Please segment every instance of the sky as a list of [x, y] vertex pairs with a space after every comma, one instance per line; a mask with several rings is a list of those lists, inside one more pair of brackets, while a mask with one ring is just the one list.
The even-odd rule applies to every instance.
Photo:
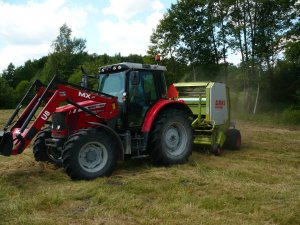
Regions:
[[114, 55], [118, 53], [125, 56], [129, 54], [145, 54], [150, 44], [150, 37], [152, 32], [156, 27], [163, 15], [171, 5], [177, 2], [177, 0], [0, 0], [0, 71], [5, 70], [10, 62], [17, 66], [23, 65], [25, 61], [29, 60], [38, 59], [49, 54], [51, 50], [51, 43], [55, 40], [59, 33], [59, 29], [65, 22], [72, 30], [72, 36], [78, 38], [82, 38], [86, 40], [87, 49], [90, 54], [92, 53]]

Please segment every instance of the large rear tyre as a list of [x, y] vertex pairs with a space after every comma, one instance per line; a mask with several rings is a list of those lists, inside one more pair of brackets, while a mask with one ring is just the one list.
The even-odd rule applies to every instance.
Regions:
[[67, 174], [73, 179], [83, 179], [88, 180], [93, 179], [99, 177], [107, 176], [111, 175], [116, 163], [117, 156], [117, 152], [115, 142], [112, 137], [112, 136], [105, 132], [94, 129], [85, 129], [87, 130], [82, 130], [70, 136], [67, 142], [65, 143], [62, 156], [63, 160], [63, 166]]
[[182, 111], [178, 110], [169, 110], [162, 113], [156, 118], [151, 131], [150, 138], [150, 146], [149, 150], [153, 163], [158, 164], [163, 164], [168, 165], [173, 164], [177, 164], [186, 162], [188, 158], [191, 153], [192, 145], [192, 140], [193, 134], [191, 124], [186, 115]]
[[235, 129], [228, 129], [226, 132], [226, 140], [224, 144], [224, 148], [231, 150], [239, 150], [241, 146], [241, 135], [239, 130]]
[[51, 128], [49, 127], [44, 129], [40, 132], [39, 133], [34, 143], [33, 150], [34, 157], [36, 161], [49, 162], [57, 166], [61, 166], [62, 164], [61, 153], [55, 148], [46, 146], [45, 143], [45, 139], [50, 138], [51, 138]]

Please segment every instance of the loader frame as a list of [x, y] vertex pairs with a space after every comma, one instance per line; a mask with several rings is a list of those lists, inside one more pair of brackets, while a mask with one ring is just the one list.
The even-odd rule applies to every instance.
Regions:
[[[71, 104], [85, 112], [94, 116], [101, 122], [115, 117], [118, 112], [117, 107], [117, 98], [114, 96], [92, 90], [62, 81], [55, 75], [48, 86], [43, 85], [41, 81], [37, 80], [34, 82], [18, 105], [6, 124], [4, 128], [3, 133], [0, 137], [0, 153], [5, 156], [16, 155], [22, 153], [29, 143], [48, 121], [48, 120], [58, 107], [64, 102]], [[104, 102], [108, 113], [105, 114], [101, 117], [94, 112], [85, 107], [75, 102], [89, 101], [88, 100], [99, 102]], [[35, 95], [19, 117], [19, 113], [23, 105], [30, 96], [30, 95], [33, 90], [37, 91]], [[38, 110], [43, 104], [45, 104], [38, 116], [32, 121]], [[18, 117], [17, 121], [14, 123], [16, 117]]]

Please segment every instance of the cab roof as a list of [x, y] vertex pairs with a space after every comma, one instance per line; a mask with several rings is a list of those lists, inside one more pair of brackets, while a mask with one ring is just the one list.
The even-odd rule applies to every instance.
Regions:
[[104, 66], [99, 68], [99, 72], [101, 73], [114, 72], [119, 71], [123, 71], [129, 69], [147, 70], [148, 70], [167, 71], [165, 66], [155, 65], [145, 64], [137, 63], [123, 62], [121, 63]]

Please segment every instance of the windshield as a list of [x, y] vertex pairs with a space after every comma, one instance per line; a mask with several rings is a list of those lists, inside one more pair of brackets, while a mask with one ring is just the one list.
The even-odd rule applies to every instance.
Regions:
[[99, 91], [104, 93], [112, 95], [118, 97], [118, 101], [121, 102], [122, 100], [122, 96], [125, 89], [125, 72], [118, 72], [120, 73], [105, 74], [101, 74], [99, 80]]

